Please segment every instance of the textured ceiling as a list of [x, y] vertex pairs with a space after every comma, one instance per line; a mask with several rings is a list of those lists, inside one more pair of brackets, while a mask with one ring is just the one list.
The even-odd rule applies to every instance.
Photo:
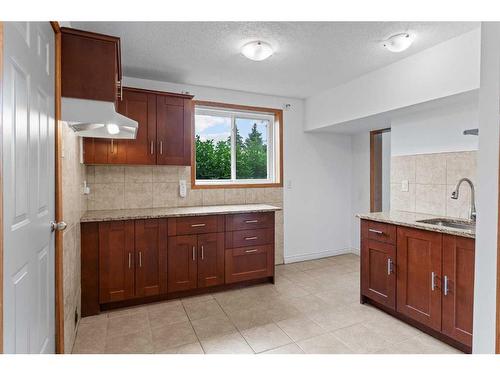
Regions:
[[[479, 23], [470, 22], [247, 22], [71, 22], [72, 27], [121, 37], [124, 74], [133, 77], [223, 88], [290, 97], [305, 98], [315, 93], [340, 84], [475, 28], [479, 27]], [[250, 40], [262, 40], [271, 44], [276, 53], [264, 62], [255, 62], [247, 59], [240, 54], [240, 47]], [[381, 47], [380, 42], [393, 34], [408, 31], [416, 33], [416, 40], [408, 50], [397, 54], [388, 51]]]

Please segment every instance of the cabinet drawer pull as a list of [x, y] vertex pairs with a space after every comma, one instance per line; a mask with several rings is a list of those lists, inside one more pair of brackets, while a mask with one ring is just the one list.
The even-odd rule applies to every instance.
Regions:
[[255, 236], [253, 237], [246, 237], [245, 240], [247, 241], [259, 239], [257, 238], [259, 237]]
[[443, 291], [445, 296], [449, 295], [448, 294], [448, 278], [445, 274], [444, 279], [444, 284]]
[[142, 267], [142, 253], [143, 252], [139, 251], [139, 267]]
[[194, 245], [192, 248], [192, 260], [195, 261], [196, 257], [195, 259], [196, 255], [196, 248]]
[[130, 270], [131, 266], [131, 254], [129, 251], [128, 256], [128, 267]]
[[253, 223], [258, 223], [258, 220], [247, 220], [244, 222], [248, 224]]
[[201, 249], [201, 259], [204, 260], [204, 247], [202, 244]]
[[114, 152], [114, 141], [115, 140], [111, 139], [111, 154], [115, 153]]
[[159, 142], [159, 146], [160, 150], [159, 151], [162, 156], [163, 152], [163, 142], [161, 141]]
[[369, 232], [374, 233], [379, 235], [383, 235], [384, 233], [384, 232], [379, 230], [373, 229], [369, 228], [371, 229], [368, 229]]
[[393, 259], [389, 258], [387, 260], [387, 275], [391, 275], [393, 269], [393, 265], [392, 260]]
[[435, 272], [431, 272], [431, 290], [434, 291], [435, 289], [435, 276], [436, 278]]
[[201, 223], [199, 224], [192, 224], [191, 227], [203, 227], [207, 225], [205, 223]]
[[154, 153], [154, 143], [152, 140], [150, 143], [150, 154], [153, 155]]
[[258, 249], [253, 249], [249, 250], [246, 250], [245, 253], [254, 253], [258, 251]]

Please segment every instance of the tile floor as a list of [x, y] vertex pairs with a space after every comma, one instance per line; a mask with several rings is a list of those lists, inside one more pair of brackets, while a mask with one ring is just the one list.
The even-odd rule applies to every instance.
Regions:
[[436, 354], [461, 353], [453, 348], [370, 306], [359, 304], [359, 257], [352, 254], [343, 255], [276, 267], [276, 285], [265, 284], [207, 295], [163, 302], [115, 311], [82, 319], [79, 326], [73, 353], [135, 353], [246, 354], [262, 353], [266, 354], [377, 353], [409, 353]]

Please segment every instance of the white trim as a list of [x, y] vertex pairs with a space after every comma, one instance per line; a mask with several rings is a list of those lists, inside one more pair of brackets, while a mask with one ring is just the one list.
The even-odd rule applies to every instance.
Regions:
[[284, 264], [299, 262], [318, 259], [328, 257], [339, 255], [348, 254], [359, 254], [354, 251], [357, 249], [345, 248], [344, 249], [330, 250], [313, 253], [307, 253], [299, 255], [289, 256], [290, 257], [284, 256]]

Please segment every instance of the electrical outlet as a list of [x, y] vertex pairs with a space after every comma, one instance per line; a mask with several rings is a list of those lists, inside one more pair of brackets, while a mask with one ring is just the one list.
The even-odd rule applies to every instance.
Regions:
[[288, 189], [292, 189], [292, 179], [291, 181], [290, 179], [286, 181], [286, 188]]
[[409, 190], [409, 181], [407, 180], [402, 180], [401, 183], [401, 191], [404, 192], [408, 192]]
[[180, 180], [179, 183], [179, 193], [180, 197], [185, 198], [187, 194], [187, 189], [186, 180]]

